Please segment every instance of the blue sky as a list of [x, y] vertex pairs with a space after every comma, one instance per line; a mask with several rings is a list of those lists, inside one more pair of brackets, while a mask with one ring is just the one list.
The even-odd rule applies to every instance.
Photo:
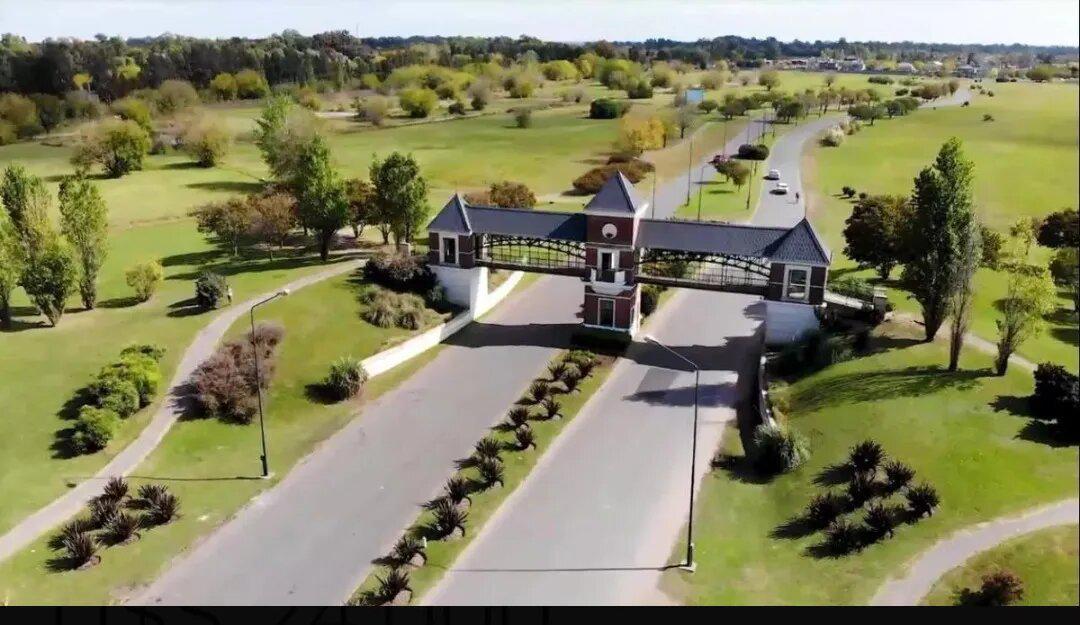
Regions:
[[342, 28], [364, 36], [405, 35], [531, 35], [550, 40], [575, 41], [606, 39], [639, 40], [655, 36], [686, 40], [729, 34], [790, 39], [908, 40], [961, 43], [1014, 43], [1079, 45], [1080, 3], [1071, 0], [527, 0], [0, 0], [0, 32], [14, 32], [35, 41], [48, 37], [70, 36], [88, 38], [97, 33], [125, 36], [153, 35], [168, 32], [205, 37], [262, 36], [291, 27], [305, 34]]

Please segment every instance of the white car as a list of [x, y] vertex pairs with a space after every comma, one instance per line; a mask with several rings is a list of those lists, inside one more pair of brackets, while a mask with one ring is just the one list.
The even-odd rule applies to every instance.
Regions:
[[788, 184], [783, 182], [777, 182], [774, 188], [773, 192], [777, 194], [787, 194], [789, 189]]
[[770, 169], [764, 179], [771, 180], [780, 180], [780, 171], [776, 169]]

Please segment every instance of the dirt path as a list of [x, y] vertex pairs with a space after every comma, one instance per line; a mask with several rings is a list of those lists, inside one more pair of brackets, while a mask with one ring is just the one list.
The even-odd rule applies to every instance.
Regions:
[[1005, 541], [1030, 532], [1061, 525], [1076, 524], [1080, 519], [1080, 499], [1068, 499], [1051, 505], [1027, 511], [1017, 516], [1000, 518], [959, 531], [949, 538], [940, 541], [917, 557], [901, 578], [890, 580], [883, 585], [871, 601], [871, 605], [886, 606], [915, 605], [930, 591], [936, 581], [949, 571], [961, 565], [975, 555], [993, 548]]
[[24, 519], [0, 538], [0, 561], [14, 554], [35, 539], [79, 512], [88, 500], [98, 495], [108, 478], [127, 474], [155, 449], [182, 412], [184, 387], [194, 369], [207, 358], [233, 323], [249, 310], [251, 306], [284, 288], [295, 291], [360, 267], [360, 261], [350, 260], [338, 263], [320, 272], [297, 279], [285, 285], [224, 309], [197, 334], [185, 351], [163, 400], [148, 424], [133, 442], [123, 449], [104, 467], [72, 488], [66, 493]]

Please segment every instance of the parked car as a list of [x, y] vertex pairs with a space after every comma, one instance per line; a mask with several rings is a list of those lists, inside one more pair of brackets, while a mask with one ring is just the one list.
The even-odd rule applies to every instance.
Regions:
[[787, 194], [789, 189], [788, 183], [782, 182], [777, 182], [774, 188], [773, 193], [780, 194]]
[[764, 179], [771, 180], [780, 180], [780, 171], [776, 169], [770, 169]]

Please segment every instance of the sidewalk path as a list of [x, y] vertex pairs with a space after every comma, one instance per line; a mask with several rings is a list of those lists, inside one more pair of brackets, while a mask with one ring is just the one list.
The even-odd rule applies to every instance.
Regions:
[[1016, 516], [994, 520], [963, 530], [944, 540], [940, 541], [919, 556], [902, 577], [885, 583], [871, 601], [871, 605], [888, 606], [917, 605], [943, 575], [980, 553], [989, 550], [1010, 539], [1041, 529], [1080, 522], [1080, 500], [1069, 499]]
[[182, 412], [184, 386], [194, 369], [210, 355], [222, 337], [238, 318], [247, 312], [252, 305], [284, 288], [294, 291], [355, 269], [362, 265], [358, 260], [341, 261], [322, 271], [300, 278], [280, 287], [229, 307], [221, 312], [197, 334], [184, 353], [171, 381], [166, 395], [148, 424], [138, 437], [122, 450], [101, 470], [43, 508], [27, 517], [0, 538], [0, 560], [7, 558], [41, 535], [78, 513], [90, 499], [100, 494], [106, 480], [111, 477], [128, 474], [157, 446]]

